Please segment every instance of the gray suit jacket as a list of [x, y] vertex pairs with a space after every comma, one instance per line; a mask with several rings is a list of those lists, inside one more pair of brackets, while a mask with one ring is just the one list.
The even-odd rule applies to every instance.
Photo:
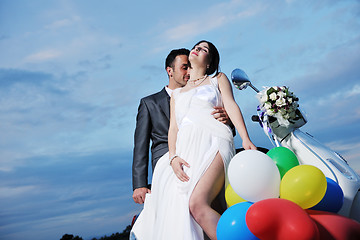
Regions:
[[170, 98], [164, 87], [160, 92], [154, 94], [141, 99], [138, 110], [134, 140], [133, 163], [132, 167], [133, 185], [133, 189], [148, 186], [148, 177], [149, 151], [150, 141], [152, 142], [151, 149], [151, 157], [152, 169], [154, 169], [157, 161], [162, 156], [168, 151], [168, 133], [170, 117]]

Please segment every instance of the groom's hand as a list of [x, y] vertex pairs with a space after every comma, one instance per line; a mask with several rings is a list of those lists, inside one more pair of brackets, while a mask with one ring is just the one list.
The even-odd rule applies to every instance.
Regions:
[[151, 190], [145, 187], [141, 187], [143, 188], [138, 188], [134, 190], [133, 194], [133, 198], [134, 202], [139, 204], [143, 204], [145, 200], [145, 197], [146, 193], [151, 193]]
[[231, 122], [229, 117], [226, 111], [223, 107], [214, 107], [214, 111], [211, 113], [214, 117], [217, 120], [227, 125], [230, 125]]
[[186, 161], [179, 157], [177, 157], [172, 160], [171, 165], [175, 174], [182, 182], [186, 182], [190, 179], [188, 175], [184, 172], [183, 167], [184, 166], [188, 167], [189, 168], [190, 166]]

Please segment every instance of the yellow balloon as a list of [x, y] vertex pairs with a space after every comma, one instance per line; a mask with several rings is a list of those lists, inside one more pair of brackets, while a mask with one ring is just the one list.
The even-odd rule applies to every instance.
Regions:
[[226, 187], [225, 192], [225, 197], [228, 207], [230, 207], [238, 203], [242, 202], [246, 202], [246, 200], [245, 200], [238, 195], [233, 189], [230, 184]]
[[286, 172], [280, 184], [280, 198], [286, 199], [291, 201], [297, 204], [304, 209], [310, 208], [314, 206], [321, 201], [325, 194], [326, 193], [327, 185], [326, 177], [321, 170], [314, 166], [308, 165], [298, 165]]

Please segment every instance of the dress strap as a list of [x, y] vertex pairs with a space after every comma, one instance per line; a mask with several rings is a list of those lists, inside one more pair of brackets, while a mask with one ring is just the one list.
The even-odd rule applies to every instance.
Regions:
[[218, 89], [219, 88], [218, 84], [218, 80], [216, 76], [214, 77], [210, 77], [210, 81], [212, 85]]

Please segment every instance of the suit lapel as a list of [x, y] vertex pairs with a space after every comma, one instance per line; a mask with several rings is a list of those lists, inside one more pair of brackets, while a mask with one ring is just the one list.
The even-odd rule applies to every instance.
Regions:
[[163, 111], [168, 119], [170, 120], [170, 97], [167, 93], [164, 87], [163, 90], [161, 92], [161, 101], [160, 106]]

